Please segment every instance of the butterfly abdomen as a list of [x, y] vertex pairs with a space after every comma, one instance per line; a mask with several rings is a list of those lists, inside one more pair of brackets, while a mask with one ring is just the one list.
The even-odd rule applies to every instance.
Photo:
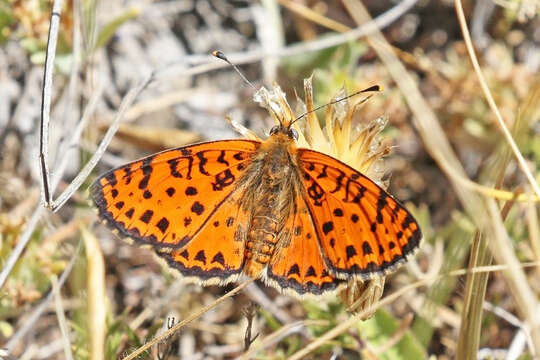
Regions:
[[269, 262], [274, 254], [279, 237], [279, 233], [283, 227], [289, 210], [293, 203], [291, 193], [292, 189], [291, 178], [293, 171], [290, 161], [289, 152], [287, 146], [289, 142], [282, 139], [271, 138], [261, 146], [261, 153], [265, 155], [260, 158], [259, 166], [255, 166], [257, 173], [252, 174], [251, 188], [247, 190], [253, 200], [252, 215], [245, 248], [245, 273], [254, 277], [258, 277]]

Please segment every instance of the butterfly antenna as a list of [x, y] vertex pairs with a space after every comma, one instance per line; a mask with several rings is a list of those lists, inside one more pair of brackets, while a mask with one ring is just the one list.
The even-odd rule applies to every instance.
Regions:
[[254, 89], [256, 89], [254, 85], [248, 80], [238, 68], [237, 66], [228, 59], [222, 51], [216, 50], [212, 52], [212, 55], [217, 58], [224, 61], [234, 68], [233, 69], [239, 74], [239, 75], [243, 80], [243, 81]]
[[382, 91], [382, 87], [378, 85], [374, 85], [372, 86], [362, 90], [357, 91], [351, 94], [341, 98], [336, 99], [326, 104], [319, 106], [312, 110], [304, 113], [296, 118], [294, 121], [292, 121], [290, 125], [294, 124], [297, 121], [309, 114], [327, 106], [332, 105], [337, 103], [348, 99], [363, 93], [372, 92], [378, 92]]

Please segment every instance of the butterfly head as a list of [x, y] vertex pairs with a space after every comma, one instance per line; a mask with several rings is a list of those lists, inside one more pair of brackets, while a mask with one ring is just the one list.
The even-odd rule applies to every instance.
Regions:
[[272, 136], [278, 134], [286, 135], [289, 138], [293, 140], [298, 140], [299, 135], [297, 131], [293, 128], [289, 126], [277, 125], [276, 125], [271, 128], [269, 135]]

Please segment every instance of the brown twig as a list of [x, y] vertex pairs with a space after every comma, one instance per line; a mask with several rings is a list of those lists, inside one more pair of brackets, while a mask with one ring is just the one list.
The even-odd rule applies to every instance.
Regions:
[[244, 338], [244, 351], [247, 351], [251, 345], [257, 338], [259, 336], [259, 332], [253, 338], [252, 335], [253, 319], [255, 318], [257, 310], [257, 306], [253, 302], [249, 302], [251, 303], [244, 309], [244, 315], [247, 319], [247, 323], [246, 330]]
[[243, 289], [250, 283], [256, 280], [252, 278], [242, 283], [224, 295], [213, 302], [194, 312], [189, 316], [175, 325], [174, 326], [142, 346], [127, 356], [122, 359], [125, 360], [130, 360], [134, 359], [138, 356], [143, 353], [147, 350], [152, 346], [166, 339], [174, 334], [183, 327], [198, 318], [211, 309], [215, 307], [227, 299], [235, 295]]

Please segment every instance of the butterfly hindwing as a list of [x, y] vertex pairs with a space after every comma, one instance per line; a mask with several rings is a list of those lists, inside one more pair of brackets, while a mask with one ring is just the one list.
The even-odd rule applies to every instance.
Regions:
[[293, 292], [300, 296], [308, 294], [319, 295], [326, 292], [333, 291], [343, 282], [330, 274], [322, 257], [319, 243], [317, 239], [318, 235], [304, 200], [301, 196], [296, 196], [294, 213], [290, 215], [284, 228], [280, 233], [279, 245], [273, 254], [272, 259], [267, 269], [266, 276], [267, 281], [279, 289]]
[[298, 156], [308, 208], [318, 234], [320, 243], [329, 271], [338, 278], [345, 279], [355, 276], [365, 279], [391, 271], [418, 247], [422, 236], [417, 222], [407, 210], [374, 182], [349, 166], [324, 154], [306, 149], [299, 149]]
[[131, 163], [110, 171], [96, 180], [91, 189], [91, 195], [98, 208], [100, 217], [106, 220], [111, 227], [117, 230], [123, 235], [131, 238], [140, 245], [151, 245], [157, 248], [181, 248], [193, 238], [233, 191], [260, 142], [245, 140], [229, 140], [203, 143], [165, 151]]
[[193, 279], [202, 284], [218, 284], [222, 285], [236, 280], [242, 271], [244, 263], [244, 250], [247, 233], [246, 226], [250, 221], [250, 216], [242, 205], [244, 190], [238, 188], [219, 206], [202, 227], [184, 247], [170, 251], [158, 251], [158, 255], [164, 258], [169, 266], [177, 270], [186, 278]]

